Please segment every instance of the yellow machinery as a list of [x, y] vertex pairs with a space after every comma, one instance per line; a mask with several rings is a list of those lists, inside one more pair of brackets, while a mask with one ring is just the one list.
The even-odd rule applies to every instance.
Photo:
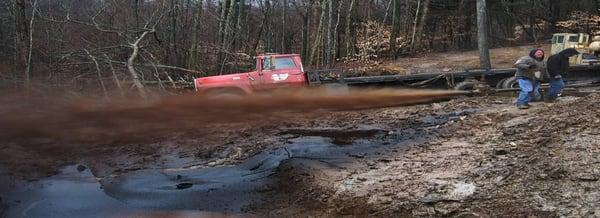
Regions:
[[570, 58], [570, 64], [589, 64], [600, 63], [599, 57], [600, 49], [600, 36], [596, 36], [592, 38], [589, 34], [581, 33], [557, 33], [553, 34], [552, 41], [551, 54], [555, 54], [567, 48], [574, 48], [580, 52], [580, 54], [576, 56]]

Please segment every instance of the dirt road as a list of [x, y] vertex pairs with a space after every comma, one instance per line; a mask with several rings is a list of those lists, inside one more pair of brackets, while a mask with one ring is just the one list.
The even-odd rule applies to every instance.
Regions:
[[[283, 121], [246, 122], [210, 125], [203, 131], [184, 131], [140, 143], [104, 142], [95, 144], [74, 142], [57, 146], [55, 141], [42, 141], [32, 147], [14, 146], [16, 142], [3, 145], [4, 156], [12, 157], [2, 162], [1, 209], [5, 215], [24, 214], [35, 215], [45, 211], [63, 215], [86, 198], [101, 199], [89, 204], [87, 208], [118, 208], [107, 215], [138, 213], [144, 211], [143, 215], [178, 213], [199, 210], [218, 213], [281, 216], [341, 216], [345, 215], [400, 216], [449, 216], [474, 217], [490, 215], [509, 216], [521, 215], [552, 216], [600, 216], [600, 194], [597, 190], [600, 185], [599, 110], [600, 96], [592, 95], [580, 98], [566, 97], [554, 104], [537, 103], [530, 110], [517, 110], [512, 104], [512, 98], [500, 97], [461, 98], [450, 101], [411, 106], [345, 111], [319, 111], [318, 116], [302, 116]], [[63, 202], [65, 196], [73, 200]], [[40, 201], [40, 196], [50, 200]]]

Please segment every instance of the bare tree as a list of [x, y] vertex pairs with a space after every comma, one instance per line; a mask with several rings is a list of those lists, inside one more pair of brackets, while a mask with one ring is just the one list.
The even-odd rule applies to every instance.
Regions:
[[198, 52], [199, 46], [198, 47], [199, 40], [200, 26], [202, 18], [203, 4], [203, 0], [198, 0], [194, 6], [193, 11], [194, 9], [193, 21], [191, 35], [191, 44], [190, 51], [188, 57], [188, 59], [187, 68], [191, 69], [195, 69], [197, 68], [198, 58], [199, 50]]
[[[423, 0], [422, 5], [422, 12], [420, 17], [420, 21], [418, 23], [416, 22], [419, 16], [418, 17], [419, 12], [418, 5], [417, 8], [417, 14], [415, 17], [415, 27], [416, 27], [413, 31], [413, 36], [411, 42], [411, 50], [414, 49], [415, 44], [419, 46], [421, 41], [423, 29], [424, 25], [425, 26], [429, 10], [429, 8], [430, 0]], [[421, 3], [421, 0], [418, 0], [418, 3]]]
[[345, 34], [346, 48], [346, 56], [350, 56], [354, 54], [353, 47], [354, 42], [352, 37], [351, 28], [353, 16], [353, 12], [355, 5], [356, 0], [351, 0], [348, 10], [346, 18]]
[[29, 88], [30, 78], [30, 74], [25, 69], [26, 67], [27, 53], [28, 29], [26, 15], [26, 5], [25, 0], [14, 0], [13, 5], [14, 16], [15, 26], [14, 31], [15, 29], [15, 46], [15, 56], [14, 60], [15, 64], [15, 72], [19, 72], [19, 71], [24, 73], [24, 86]]
[[35, 15], [37, 8], [38, 1], [34, 0], [33, 4], [32, 5], [32, 14], [30, 20], [29, 30], [29, 35], [28, 40], [29, 40], [27, 60], [25, 72], [25, 85], [26, 89], [30, 89], [30, 82], [32, 63], [33, 42], [33, 39]]
[[400, 0], [391, 0], [390, 3], [391, 5], [393, 1], [392, 16], [392, 27], [390, 37], [390, 49], [391, 55], [395, 60], [397, 56], [396, 47], [396, 40], [398, 36], [398, 34], [400, 30], [400, 20], [401, 16], [400, 15], [401, 8], [401, 4]]
[[480, 67], [484, 69], [491, 69], [490, 57], [488, 43], [488, 37], [487, 30], [488, 26], [487, 21], [487, 15], [486, 0], [477, 0], [477, 6], [478, 40], [478, 44], [480, 56]]
[[99, 63], [98, 62], [94, 56], [86, 49], [83, 50], [86, 52], [86, 53], [94, 63], [96, 68], [98, 79], [100, 84], [103, 91], [104, 96], [107, 100], [109, 98], [108, 95], [106, 87], [103, 81], [103, 80]]

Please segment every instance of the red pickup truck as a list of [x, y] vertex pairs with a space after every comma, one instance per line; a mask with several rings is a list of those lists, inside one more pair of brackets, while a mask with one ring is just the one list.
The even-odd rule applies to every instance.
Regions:
[[218, 93], [239, 94], [251, 94], [259, 91], [270, 90], [285, 87], [304, 87], [309, 85], [309, 79], [307, 75], [304, 71], [300, 55], [296, 54], [278, 54], [268, 55], [261, 55], [256, 57], [256, 66], [255, 70], [249, 72], [198, 78], [193, 81], [197, 92], [214, 94]]

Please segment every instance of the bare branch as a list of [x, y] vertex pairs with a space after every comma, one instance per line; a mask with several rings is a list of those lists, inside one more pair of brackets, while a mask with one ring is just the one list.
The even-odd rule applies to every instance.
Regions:
[[104, 94], [104, 95], [107, 100], [109, 98], [107, 92], [107, 90], [102, 79], [100, 67], [95, 57], [86, 49], [84, 49], [84, 50], [90, 58], [91, 58], [95, 65], [97, 72], [98, 79]]

